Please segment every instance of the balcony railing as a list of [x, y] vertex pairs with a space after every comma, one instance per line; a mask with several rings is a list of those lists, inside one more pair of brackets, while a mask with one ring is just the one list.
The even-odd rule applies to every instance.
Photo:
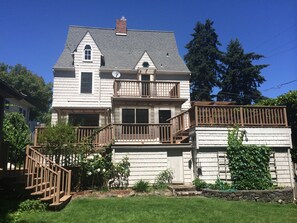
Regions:
[[114, 85], [114, 97], [143, 97], [164, 98], [179, 98], [180, 96], [180, 87], [179, 82], [171, 82], [149, 81], [131, 81], [115, 80]]

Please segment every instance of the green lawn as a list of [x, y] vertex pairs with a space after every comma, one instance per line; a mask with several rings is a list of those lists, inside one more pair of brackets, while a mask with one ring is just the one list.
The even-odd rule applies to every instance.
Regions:
[[36, 222], [40, 223], [47, 222], [63, 223], [70, 222], [79, 223], [84, 222], [88, 223], [109, 222], [163, 222], [212, 222], [210, 223], [224, 222], [229, 223], [234, 222], [238, 223], [243, 222], [268, 222], [266, 223], [279, 222], [283, 223], [292, 222], [297, 222], [297, 206], [292, 204], [288, 205], [268, 204], [264, 203], [233, 201], [229, 201], [206, 198], [195, 197], [187, 198], [163, 197], [152, 197], [113, 198], [103, 199], [87, 198], [73, 199], [66, 208], [59, 212], [52, 212], [30, 213], [26, 214], [22, 222]]

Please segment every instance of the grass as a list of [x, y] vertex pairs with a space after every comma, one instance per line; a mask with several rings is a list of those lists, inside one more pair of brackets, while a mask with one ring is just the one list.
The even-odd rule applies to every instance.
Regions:
[[267, 222], [271, 223], [276, 222], [297, 222], [297, 206], [292, 204], [286, 205], [272, 204], [251, 202], [235, 201], [229, 201], [205, 198], [194, 197], [190, 198], [162, 197], [149, 196], [147, 197], [115, 198], [102, 199], [90, 198], [84, 198], [74, 199], [66, 208], [59, 212], [50, 212], [28, 213], [25, 214], [22, 222], [50, 223], [51, 222], [60, 223], [74, 222], [81, 223], [85, 222], [89, 223], [96, 222], [139, 222], [143, 223], [148, 222], [227, 222], [229, 223], [234, 222], [238, 223], [245, 222]]

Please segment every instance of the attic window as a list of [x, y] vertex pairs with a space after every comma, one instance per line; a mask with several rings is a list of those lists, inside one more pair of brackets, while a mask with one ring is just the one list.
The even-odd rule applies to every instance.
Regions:
[[143, 67], [144, 68], [148, 68], [149, 67], [149, 63], [145, 61], [145, 63], [144, 61], [142, 65]]
[[84, 60], [91, 60], [91, 52], [92, 50], [90, 45], [86, 45], [84, 49]]

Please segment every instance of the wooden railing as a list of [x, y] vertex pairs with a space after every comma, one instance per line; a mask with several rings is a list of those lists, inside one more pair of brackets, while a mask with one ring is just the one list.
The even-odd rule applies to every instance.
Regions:
[[210, 105], [200, 106], [197, 105], [192, 107], [187, 111], [176, 116], [170, 119], [173, 126], [173, 134], [177, 133], [186, 129], [190, 127], [197, 126], [225, 126], [254, 127], [288, 127], [286, 112], [286, 108], [282, 106], [276, 106], [272, 107], [264, 106], [235, 106], [231, 105], [217, 106]]
[[[73, 130], [75, 134], [76, 138], [75, 143], [79, 144], [83, 144], [92, 143], [94, 147], [103, 147], [111, 143], [112, 139], [113, 139], [112, 126], [113, 125], [109, 124], [101, 128], [95, 126], [86, 126], [74, 127]], [[43, 127], [37, 127], [35, 128], [34, 137], [34, 146], [39, 146], [43, 144], [42, 139], [42, 138], [45, 133], [44, 130], [46, 129]]]
[[114, 85], [114, 97], [144, 97], [165, 98], [179, 98], [180, 96], [180, 86], [179, 82], [172, 82], [150, 81], [132, 81], [115, 80]]
[[[288, 127], [286, 113], [286, 107], [279, 107], [247, 106], [196, 106], [189, 112], [194, 112], [195, 116], [195, 126], [202, 126], [204, 125], [209, 126], [224, 126], [237, 125], [243, 127], [280, 127]], [[193, 123], [190, 124], [193, 125]]]
[[58, 165], [39, 152], [31, 146], [27, 146], [26, 151], [26, 158], [25, 167], [27, 171], [27, 179], [26, 183], [27, 185], [26, 189], [34, 189], [33, 194], [39, 195], [43, 195], [44, 198], [49, 198], [53, 199], [53, 204], [57, 204], [61, 203], [61, 197], [66, 196], [70, 196], [71, 184], [71, 170], [68, 170]]
[[115, 140], [115, 142], [153, 142], [170, 143], [171, 141], [171, 124], [148, 124], [142, 123], [144, 124], [113, 124], [114, 128]]

